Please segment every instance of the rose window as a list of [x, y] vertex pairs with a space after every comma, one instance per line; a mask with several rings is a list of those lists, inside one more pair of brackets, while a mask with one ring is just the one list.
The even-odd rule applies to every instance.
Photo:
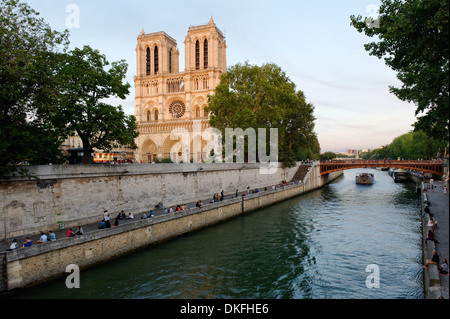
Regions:
[[185, 113], [186, 109], [184, 103], [180, 101], [175, 101], [169, 105], [169, 111], [173, 118], [181, 118]]

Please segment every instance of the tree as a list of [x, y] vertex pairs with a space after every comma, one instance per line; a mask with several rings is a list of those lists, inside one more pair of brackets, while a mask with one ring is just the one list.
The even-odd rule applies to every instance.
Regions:
[[368, 20], [362, 20], [362, 16], [351, 16], [351, 24], [359, 31], [370, 37], [378, 37], [380, 41], [366, 44], [365, 49], [372, 55], [384, 59], [387, 65], [397, 72], [397, 77], [403, 84], [401, 88], [390, 87], [390, 91], [402, 100], [415, 103], [417, 120], [414, 126], [416, 131], [424, 131], [431, 137], [448, 141], [449, 134], [449, 0], [410, 0], [406, 1], [394, 0], [383, 0], [380, 7], [378, 21]]
[[331, 160], [337, 157], [337, 154], [333, 152], [326, 152], [324, 153], [319, 155], [319, 159], [322, 160]]
[[296, 90], [295, 85], [276, 64], [265, 64], [261, 66], [246, 64], [237, 64], [230, 67], [226, 73], [222, 74], [220, 83], [216, 87], [214, 95], [210, 96], [206, 111], [210, 113], [210, 125], [222, 131], [223, 136], [226, 128], [240, 128], [244, 131], [249, 128], [257, 129], [262, 128], [266, 129], [278, 128], [278, 142], [279, 160], [287, 166], [293, 165], [302, 149], [312, 148], [317, 152], [317, 137], [314, 131], [314, 106], [306, 102], [303, 92]]
[[110, 150], [114, 147], [127, 146], [137, 148], [134, 140], [138, 135], [135, 117], [131, 115], [126, 115], [120, 105], [117, 107], [106, 103], [107, 99], [113, 97], [124, 99], [129, 92], [130, 84], [122, 82], [125, 77], [128, 66], [124, 61], [113, 62], [108, 70], [109, 63], [104, 55], [88, 46], [84, 46], [83, 49], [76, 48], [66, 54], [61, 55], [61, 67], [59, 75], [62, 96], [58, 108], [48, 113], [52, 121], [57, 127], [65, 127], [67, 132], [76, 132], [83, 142], [84, 163], [89, 164], [91, 160], [90, 156], [94, 148], [105, 150]]
[[55, 77], [56, 68], [55, 57], [59, 51], [66, 49], [68, 44], [68, 32], [54, 32], [43, 19], [38, 17], [39, 13], [36, 12], [26, 4], [16, 0], [1, 0], [0, 5], [0, 146], [0, 175], [13, 171], [17, 163], [26, 162], [33, 164], [42, 164], [50, 162], [59, 162], [62, 158], [60, 152], [56, 152], [61, 142], [54, 126], [43, 115], [49, 107], [53, 107], [56, 100], [58, 83]]
[[399, 158], [415, 160], [418, 159], [431, 159], [436, 157], [437, 153], [442, 151], [446, 145], [446, 141], [440, 141], [428, 136], [425, 132], [421, 131], [409, 132], [395, 138], [391, 143], [380, 148], [376, 149], [361, 157], [365, 159], [395, 159]]

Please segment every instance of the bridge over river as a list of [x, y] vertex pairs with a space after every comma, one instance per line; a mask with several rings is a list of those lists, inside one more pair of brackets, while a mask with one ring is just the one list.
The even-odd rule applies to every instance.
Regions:
[[430, 173], [438, 176], [442, 176], [444, 171], [442, 160], [365, 160], [355, 159], [353, 160], [342, 160], [320, 161], [320, 175], [325, 175], [334, 172], [344, 170], [357, 168], [384, 167], [402, 168], [426, 173]]

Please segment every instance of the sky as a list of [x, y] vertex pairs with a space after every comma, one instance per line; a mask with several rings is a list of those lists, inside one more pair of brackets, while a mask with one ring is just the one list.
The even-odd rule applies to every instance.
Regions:
[[137, 38], [142, 29], [147, 33], [163, 31], [176, 40], [180, 54], [180, 71], [184, 71], [184, 42], [189, 26], [207, 24], [212, 16], [218, 28], [224, 33], [227, 43], [227, 66], [248, 62], [253, 65], [276, 63], [296, 85], [296, 89], [304, 91], [307, 101], [315, 106], [316, 130], [322, 151], [342, 152], [348, 149], [373, 149], [390, 143], [396, 137], [410, 131], [415, 120], [415, 105], [398, 100], [389, 90], [389, 86], [401, 87], [401, 83], [396, 77], [396, 73], [386, 66], [384, 60], [369, 55], [363, 45], [376, 40], [358, 32], [350, 23], [350, 15], [376, 16], [380, 1], [370, 0], [198, 0], [130, 0], [126, 1], [110, 0], [26, 0], [54, 30], [61, 31], [68, 28], [70, 35], [70, 49], [87, 45], [99, 50], [111, 62], [124, 59], [129, 65], [126, 81], [133, 86], [126, 100], [112, 100], [113, 105], [122, 105], [127, 114], [134, 114], [134, 77], [136, 73], [136, 52]]

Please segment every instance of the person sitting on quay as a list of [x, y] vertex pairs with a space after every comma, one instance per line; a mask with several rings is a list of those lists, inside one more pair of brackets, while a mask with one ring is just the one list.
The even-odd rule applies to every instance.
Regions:
[[433, 229], [430, 229], [428, 232], [427, 238], [425, 240], [425, 244], [427, 244], [427, 241], [430, 240], [436, 242], [434, 243], [439, 243], [439, 242], [435, 237], [435, 233]]
[[430, 214], [428, 215], [432, 216], [430, 209], [428, 205], [425, 205], [423, 212], [423, 216], [425, 216], [425, 214]]
[[47, 240], [47, 237], [44, 232], [41, 232], [41, 236], [39, 240], [38, 239], [37, 244], [41, 244], [47, 242], [48, 238]]
[[50, 241], [54, 241], [56, 240], [56, 236], [55, 233], [54, 233], [51, 231], [47, 232], [49, 233], [48, 240]]
[[106, 228], [111, 228], [110, 218], [108, 213], [105, 213], [104, 217], [105, 227]]
[[150, 218], [154, 217], [154, 214], [152, 209], [149, 213], [148, 218]]
[[17, 249], [19, 247], [16, 239], [13, 239], [11, 243], [11, 244], [9, 249], [6, 250], [11, 251]]
[[148, 217], [146, 213], [144, 212], [142, 216], [141, 214], [141, 219], [147, 219]]
[[431, 264], [435, 265], [439, 264], [439, 257], [436, 250], [434, 250], [433, 253], [432, 259], [430, 260], [426, 260], [426, 262], [425, 266], [423, 266], [424, 269], [428, 269], [428, 266]]
[[201, 208], [202, 206], [203, 205], [201, 200], [199, 200], [198, 202], [197, 200], [196, 207]]
[[72, 230], [72, 228], [70, 228], [67, 233], [67, 237], [74, 237], [75, 235], [75, 234]]
[[105, 229], [106, 227], [105, 222], [103, 219], [98, 226], [99, 229]]
[[448, 263], [446, 258], [443, 258], [443, 261], [440, 267], [438, 267], [439, 274], [444, 275], [448, 275], [449, 273]]
[[81, 226], [77, 226], [77, 231], [74, 233], [77, 235], [83, 235], [84, 233], [84, 231], [82, 227]]
[[29, 238], [27, 235], [26, 240], [23, 245], [23, 247], [31, 247], [32, 245], [32, 241], [30, 240], [30, 236]]
[[118, 218], [120, 220], [124, 220], [126, 217], [124, 211], [123, 210], [119, 213]]
[[127, 219], [134, 219], [134, 215], [130, 212], [126, 218]]
[[437, 222], [433, 216], [431, 216], [429, 221], [429, 225], [428, 226], [432, 227], [433, 231], [434, 230], [438, 228], [437, 223]]

